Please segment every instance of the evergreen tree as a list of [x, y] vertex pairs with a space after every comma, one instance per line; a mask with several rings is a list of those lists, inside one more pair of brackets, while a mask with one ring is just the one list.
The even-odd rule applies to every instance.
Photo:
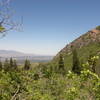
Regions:
[[64, 61], [62, 54], [60, 54], [59, 59], [59, 72], [63, 74], [65, 74]]
[[11, 56], [10, 61], [10, 68], [13, 69], [13, 60]]
[[96, 67], [95, 69], [96, 65], [96, 61], [93, 61], [92, 68], [92, 72], [95, 73], [96, 73]]
[[77, 51], [74, 47], [74, 50], [72, 47], [73, 60], [73, 62], [72, 71], [77, 74], [80, 74], [81, 69], [80, 66], [78, 56]]
[[14, 69], [17, 69], [17, 64], [15, 59], [13, 62], [13, 65]]
[[59, 60], [59, 70], [62, 69], [64, 69], [64, 63], [62, 55], [60, 53]]
[[5, 71], [9, 71], [10, 69], [10, 65], [8, 59], [5, 59], [4, 65], [4, 69]]
[[25, 61], [24, 68], [25, 70], [29, 70], [30, 69], [30, 65], [31, 65], [29, 60], [26, 59]]
[[0, 60], [0, 70], [2, 70], [2, 62]]

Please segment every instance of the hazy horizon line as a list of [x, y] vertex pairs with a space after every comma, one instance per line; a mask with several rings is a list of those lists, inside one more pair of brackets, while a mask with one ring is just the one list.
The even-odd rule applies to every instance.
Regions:
[[58, 53], [52, 54], [45, 54], [43, 53], [39, 54], [41, 53], [29, 52], [25, 52], [20, 50], [8, 49], [0, 49], [1, 52], [1, 50], [4, 51], [12, 51], [21, 53], [26, 54], [36, 55], [41, 56], [54, 56]]

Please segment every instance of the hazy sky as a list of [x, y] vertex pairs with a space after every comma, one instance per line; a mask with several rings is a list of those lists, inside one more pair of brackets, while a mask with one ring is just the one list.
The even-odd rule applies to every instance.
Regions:
[[95, 27], [98, 25], [100, 25], [100, 0], [11, 0], [13, 1], [11, 5], [12, 8], [16, 11], [14, 16], [16, 17], [14, 18], [20, 22], [21, 17], [23, 16], [23, 32], [18, 32], [14, 31], [10, 32], [9, 33], [7, 36], [0, 40], [0, 49], [15, 50], [28, 53], [42, 54], [49, 55], [54, 55], [68, 43], [75, 39], [77, 37], [86, 32], [90, 29]]

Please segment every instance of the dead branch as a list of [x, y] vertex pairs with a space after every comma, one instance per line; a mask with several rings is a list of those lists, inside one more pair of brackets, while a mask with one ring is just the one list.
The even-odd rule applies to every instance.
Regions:
[[16, 97], [16, 96], [18, 93], [20, 89], [20, 86], [18, 84], [18, 88], [14, 95], [12, 96], [11, 100], [17, 100], [15, 99]]

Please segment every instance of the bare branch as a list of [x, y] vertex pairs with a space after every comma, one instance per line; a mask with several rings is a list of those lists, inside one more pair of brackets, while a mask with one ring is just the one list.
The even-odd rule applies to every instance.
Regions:
[[7, 34], [8, 31], [14, 30], [21, 31], [22, 27], [23, 19], [21, 19], [21, 23], [14, 22], [12, 16], [13, 18], [14, 13], [15, 12], [11, 10], [13, 9], [10, 9], [9, 5], [8, 5], [11, 0], [2, 0], [4, 1], [0, 2], [0, 6], [1, 4], [0, 9], [0, 36], [3, 37]]
[[14, 95], [12, 96], [11, 100], [17, 100], [15, 98], [18, 93], [20, 89], [20, 86], [18, 84], [18, 88]]

